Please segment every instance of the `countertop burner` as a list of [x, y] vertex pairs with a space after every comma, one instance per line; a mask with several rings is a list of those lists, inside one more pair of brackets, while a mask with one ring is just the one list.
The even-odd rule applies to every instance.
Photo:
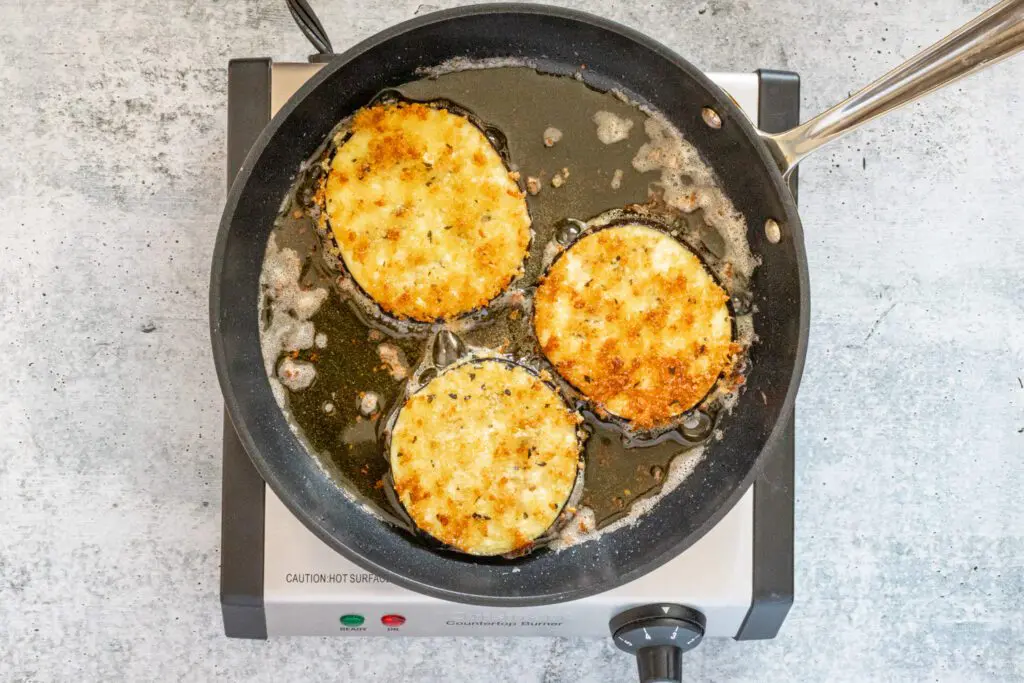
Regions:
[[[791, 419], [776, 450], [766, 455], [760, 476], [732, 510], [714, 528], [684, 553], [642, 578], [604, 593], [566, 603], [524, 608], [484, 607], [448, 602], [404, 589], [351, 563], [324, 544], [286, 509], [255, 471], [228, 418], [224, 422], [221, 598], [226, 635], [246, 639], [302, 635], [325, 636], [547, 636], [608, 637], [612, 632], [620, 649], [632, 651], [634, 638], [661, 637], [684, 648], [695, 646], [702, 637], [730, 637], [741, 640], [774, 638], [793, 602], [794, 427]], [[230, 183], [257, 136], [274, 113], [323, 64], [275, 63], [268, 59], [243, 59], [230, 63], [228, 90], [228, 177]], [[754, 73], [709, 73], [766, 132], [782, 131], [798, 123], [799, 80], [795, 73], [762, 70]]]

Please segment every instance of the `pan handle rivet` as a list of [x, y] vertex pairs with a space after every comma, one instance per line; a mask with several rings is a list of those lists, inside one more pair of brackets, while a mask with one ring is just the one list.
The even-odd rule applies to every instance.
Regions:
[[684, 438], [690, 441], [702, 441], [708, 437], [714, 427], [714, 421], [711, 416], [701, 411], [695, 411], [685, 417], [680, 430]]
[[702, 117], [704, 122], [711, 128], [716, 130], [722, 128], [722, 121], [718, 113], [714, 110], [708, 107], [702, 108]]
[[764, 228], [766, 237], [769, 242], [773, 244], [779, 243], [781, 239], [781, 228], [777, 221], [773, 219], [766, 220]]

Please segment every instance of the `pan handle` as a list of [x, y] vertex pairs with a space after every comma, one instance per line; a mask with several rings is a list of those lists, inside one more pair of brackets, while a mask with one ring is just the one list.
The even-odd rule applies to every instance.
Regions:
[[819, 147], [877, 117], [888, 113], [930, 92], [1013, 55], [1024, 48], [1024, 0], [1004, 0], [947, 37], [923, 51], [842, 102], [804, 123], [788, 131], [775, 134], [760, 132], [761, 138], [769, 148], [784, 177], [788, 177], [802, 158]]

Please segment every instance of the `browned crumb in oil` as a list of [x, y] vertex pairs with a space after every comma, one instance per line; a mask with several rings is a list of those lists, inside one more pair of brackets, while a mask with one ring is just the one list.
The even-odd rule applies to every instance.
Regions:
[[611, 182], [611, 187], [613, 190], [617, 190], [621, 187], [623, 176], [623, 171], [620, 169], [615, 169]]
[[561, 171], [554, 174], [551, 180], [551, 185], [556, 188], [562, 187], [567, 181], [570, 175], [569, 169], [564, 167]]
[[360, 391], [357, 396], [357, 402], [359, 411], [363, 416], [372, 417], [377, 413], [379, 406], [379, 396], [373, 392], [366, 392]]
[[378, 346], [378, 354], [382, 362], [387, 370], [396, 381], [401, 381], [407, 377], [409, 365], [404, 353], [400, 348], [390, 343], [383, 343]]

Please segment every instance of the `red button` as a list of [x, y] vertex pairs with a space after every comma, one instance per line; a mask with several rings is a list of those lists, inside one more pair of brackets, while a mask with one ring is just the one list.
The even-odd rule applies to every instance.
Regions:
[[382, 616], [381, 621], [385, 626], [396, 627], [403, 625], [407, 619], [404, 616], [393, 614]]

